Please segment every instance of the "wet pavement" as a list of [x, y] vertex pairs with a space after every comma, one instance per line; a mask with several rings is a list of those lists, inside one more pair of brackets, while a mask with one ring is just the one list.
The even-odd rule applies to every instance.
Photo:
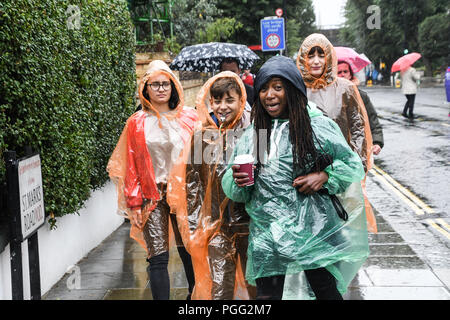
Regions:
[[[422, 88], [416, 98], [415, 112], [417, 117], [411, 121], [400, 116], [405, 100], [399, 89], [375, 87], [366, 89], [379, 115], [385, 138], [385, 146], [379, 156], [375, 157], [376, 168], [370, 171], [367, 181], [367, 191], [377, 218], [378, 234], [369, 234], [370, 255], [344, 295], [345, 300], [450, 300], [450, 221], [449, 217], [450, 197], [449, 183], [450, 179], [450, 128], [449, 105], [444, 102], [445, 94], [442, 88]], [[129, 238], [129, 223], [125, 223], [80, 261], [71, 272], [66, 274], [43, 298], [49, 300], [143, 300], [152, 299], [146, 269], [145, 251], [133, 240]], [[187, 296], [187, 285], [181, 261], [175, 248], [170, 251], [169, 271], [171, 283], [171, 299], [182, 300]]]
[[[378, 234], [369, 234], [370, 252], [369, 257], [351, 284], [344, 298], [349, 300], [450, 300], [450, 276], [448, 269], [434, 270], [393, 228], [380, 214], [376, 211]], [[42, 299], [49, 300], [152, 300], [151, 291], [148, 287], [148, 277], [146, 271], [147, 263], [145, 259], [145, 251], [128, 236], [130, 224], [126, 222], [76, 265], [79, 267], [80, 284], [79, 288], [73, 288], [73, 282], [74, 272], [66, 274]], [[169, 272], [171, 279], [171, 299], [182, 300], [187, 296], [187, 282], [184, 275], [181, 261], [176, 250], [171, 249], [170, 253]]]

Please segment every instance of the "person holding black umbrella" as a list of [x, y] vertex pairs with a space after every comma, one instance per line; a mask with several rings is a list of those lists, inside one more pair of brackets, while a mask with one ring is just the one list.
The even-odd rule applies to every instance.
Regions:
[[[221, 62], [220, 66], [220, 70], [221, 72], [226, 71], [230, 71], [235, 73], [239, 76], [241, 76], [241, 69], [239, 68], [239, 64], [237, 60], [233, 58], [226, 58]], [[244, 84], [247, 96], [247, 101], [249, 105], [247, 108], [249, 110], [253, 104], [254, 100], [254, 91], [253, 87], [245, 83]]]

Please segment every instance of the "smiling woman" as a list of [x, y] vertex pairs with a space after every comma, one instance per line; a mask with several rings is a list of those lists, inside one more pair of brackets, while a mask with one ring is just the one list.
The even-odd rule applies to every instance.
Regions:
[[285, 106], [287, 106], [285, 90], [283, 82], [281, 78], [274, 77], [262, 87], [259, 96], [260, 100], [264, 108], [267, 112], [272, 118], [288, 118], [289, 113]]
[[[363, 166], [357, 154], [351, 151], [337, 124], [322, 114], [312, 103], [308, 103], [306, 87], [299, 71], [288, 57], [277, 56], [268, 60], [261, 68], [256, 76], [255, 87], [258, 97], [252, 109], [253, 125], [246, 130], [234, 149], [231, 162], [222, 180], [222, 186], [225, 193], [231, 200], [245, 203], [245, 208], [251, 219], [246, 272], [246, 281], [257, 286], [257, 299], [280, 299], [285, 297], [284, 288], [290, 288], [297, 294], [305, 292], [303, 297], [310, 296], [320, 299], [333, 299], [340, 300], [348, 285], [368, 255], [368, 240], [360, 181], [364, 176]], [[250, 154], [258, 150], [254, 185], [244, 185], [249, 173], [239, 171], [239, 166], [232, 163], [238, 156]], [[341, 194], [344, 207], [348, 210], [348, 219], [342, 218], [332, 202], [330, 194]], [[260, 139], [253, 129], [269, 131], [267, 135], [267, 147], [264, 151], [259, 148]], [[287, 276], [298, 274], [305, 276], [304, 282], [294, 282]], [[324, 156], [332, 160], [323, 165], [319, 164]], [[309, 283], [308, 288], [297, 288], [298, 283]]]

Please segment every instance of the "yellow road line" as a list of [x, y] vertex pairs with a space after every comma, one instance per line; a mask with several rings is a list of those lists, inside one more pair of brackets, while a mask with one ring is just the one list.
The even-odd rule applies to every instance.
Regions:
[[375, 176], [377, 178], [402, 199], [406, 204], [410, 206], [413, 211], [418, 215], [422, 215], [426, 213], [425, 212], [398, 190], [390, 183], [389, 183], [385, 177], [374, 170], [372, 172]]
[[439, 218], [434, 220], [440, 224], [440, 225], [444, 227], [448, 230], [450, 231], [450, 225], [445, 222], [442, 218]]
[[421, 207], [426, 213], [431, 214], [435, 211], [431, 208], [415, 195], [395, 180], [388, 174], [385, 172], [380, 168], [374, 164], [373, 168], [377, 171], [387, 180], [397, 188], [406, 196], [410, 199], [417, 205]]
[[450, 240], [450, 233], [443, 229], [439, 226], [431, 219], [427, 219], [427, 222], [435, 229], [446, 237]]

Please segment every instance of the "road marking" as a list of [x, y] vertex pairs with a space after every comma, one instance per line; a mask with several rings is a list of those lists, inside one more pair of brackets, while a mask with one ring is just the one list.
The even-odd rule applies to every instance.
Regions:
[[377, 172], [378, 171], [373, 170], [372, 172], [378, 180], [382, 182], [383, 183], [405, 202], [417, 215], [423, 215], [426, 213], [425, 212], [403, 194], [390, 183], [388, 182], [386, 178]]
[[[390, 189], [413, 210], [416, 214], [421, 216], [425, 214], [425, 212], [431, 214], [435, 211], [427, 205], [420, 199], [396, 181], [381, 169], [375, 165], [373, 165], [373, 169], [371, 171], [377, 179], [386, 185]], [[427, 223], [433, 228], [448, 239], [450, 240], [450, 225], [445, 222], [441, 217], [436, 219], [426, 219]]]
[[431, 219], [427, 219], [427, 222], [435, 229], [446, 237], [450, 240], [450, 233], [448, 232], [444, 229], [439, 226]]
[[374, 164], [373, 168], [377, 171], [388, 181], [395, 187], [400, 191], [407, 197], [417, 205], [422, 208], [425, 212], [429, 214], [433, 214], [434, 210], [431, 208], [415, 195], [410, 191], [403, 186], [380, 168]]
[[444, 227], [449, 231], [450, 231], [450, 225], [445, 222], [442, 218], [437, 219], [434, 221], [437, 221], [440, 225]]
[[449, 126], [450, 128], [450, 125], [446, 123], [440, 123], [445, 126]]

